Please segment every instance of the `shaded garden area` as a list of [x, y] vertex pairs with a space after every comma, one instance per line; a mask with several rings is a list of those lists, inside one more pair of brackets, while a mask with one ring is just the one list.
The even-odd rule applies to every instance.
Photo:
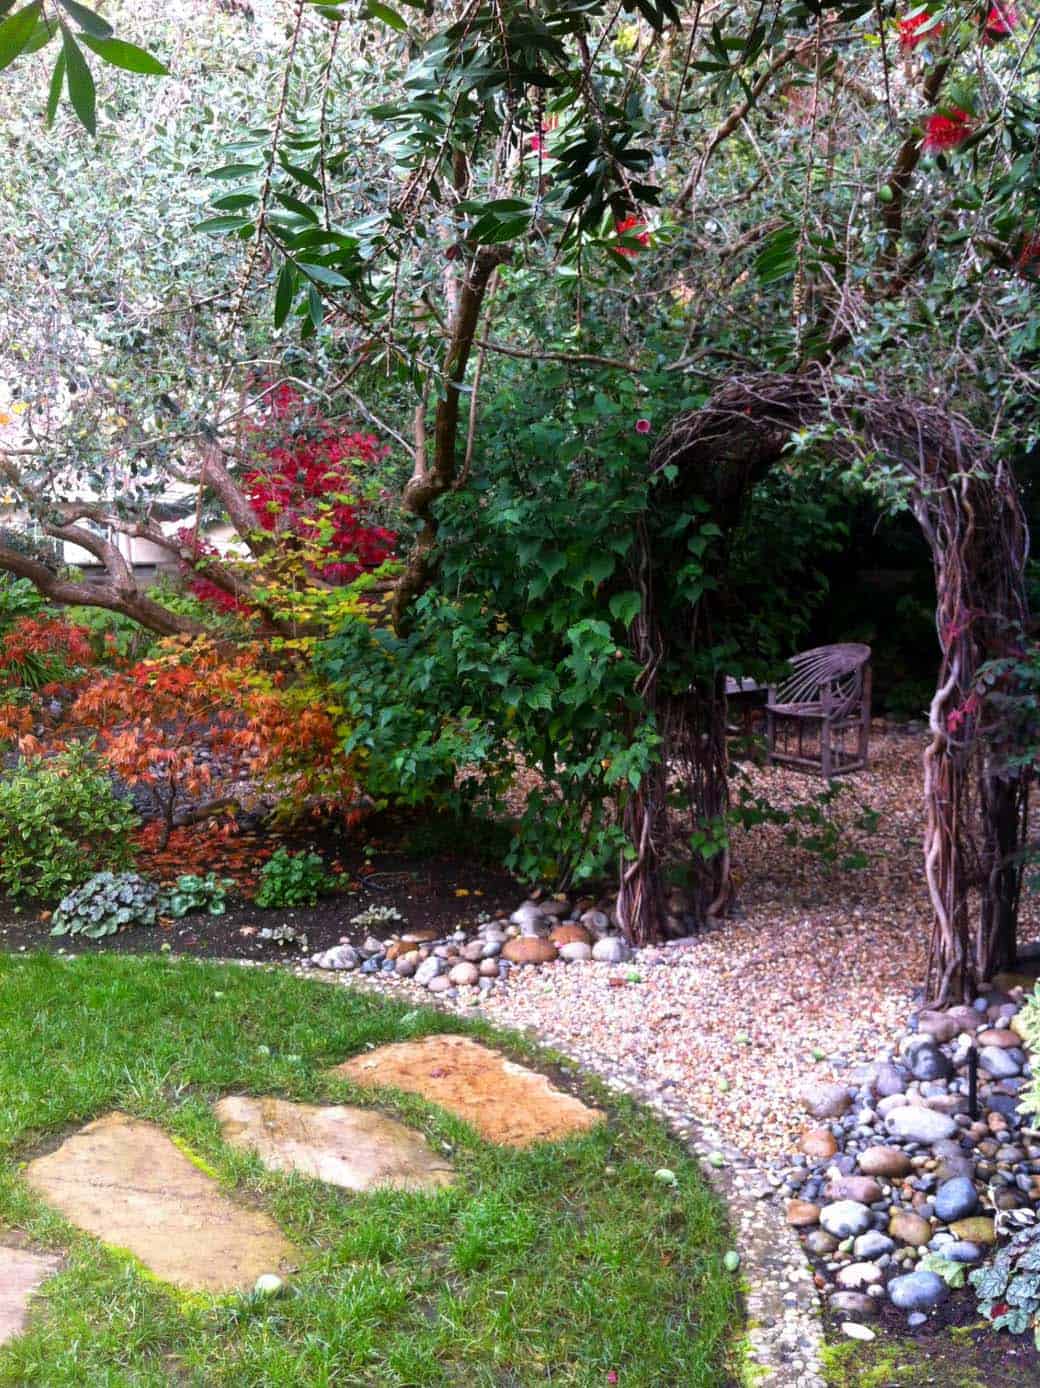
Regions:
[[[1040, 678], [1031, 538], [1040, 442], [1037, 18], [1028, 7], [986, 3], [636, 4], [174, 0], [165, 4], [0, 0], [0, 939], [6, 980], [8, 1169], [0, 1245], [37, 1291], [0, 1350], [11, 1383], [97, 1380], [117, 1340], [126, 1382], [659, 1383], [867, 1384], [916, 1372], [1000, 1387], [1035, 1371], [1040, 1302], [1035, 805]], [[583, 1134], [503, 1154], [441, 1097], [365, 1096], [329, 1067], [448, 1027], [445, 1013], [525, 1030], [570, 1056], [554, 1079], [651, 1104], [670, 1130], [620, 1098]], [[149, 1192], [149, 1153], [165, 1153], [192, 1203], [247, 1215], [279, 1270], [183, 1286], [103, 1213], [71, 1214], [54, 1171], [114, 1146], [137, 1152], [129, 1206]], [[402, 1120], [435, 1192], [337, 1190], [311, 1139], [363, 1150], [377, 1110]], [[437, 1059], [426, 1076], [468, 1093], [471, 1072]], [[404, 1049], [393, 1073], [409, 1093], [427, 1052]], [[267, 1168], [279, 1124], [296, 1132], [294, 1154]]]

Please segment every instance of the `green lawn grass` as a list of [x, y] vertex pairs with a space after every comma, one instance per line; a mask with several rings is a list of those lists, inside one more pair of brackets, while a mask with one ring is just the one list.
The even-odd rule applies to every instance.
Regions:
[[[328, 1067], [368, 1046], [461, 1027], [455, 1019], [271, 970], [103, 955], [69, 960], [47, 955], [0, 959], [0, 1224], [26, 1234], [34, 1246], [64, 1252], [66, 1265], [36, 1302], [30, 1331], [0, 1351], [0, 1384], [124, 1388], [390, 1385], [413, 1388], [620, 1384], [624, 1388], [713, 1388], [734, 1382], [733, 1349], [739, 1314], [736, 1280], [721, 1265], [728, 1241], [724, 1214], [691, 1161], [656, 1121], [630, 1103], [611, 1097], [609, 1123], [565, 1142], [520, 1151], [488, 1145], [466, 1126], [412, 1096], [380, 1096], [380, 1106], [422, 1130], [433, 1144], [448, 1146], [459, 1174], [456, 1186], [430, 1195], [383, 1191], [360, 1196], [307, 1179], [268, 1173], [255, 1158], [224, 1146], [209, 1105], [224, 1092], [275, 1094], [303, 1101], [370, 1103], [373, 1097], [325, 1074]], [[186, 1295], [156, 1281], [131, 1259], [78, 1232], [25, 1188], [19, 1167], [73, 1127], [116, 1109], [159, 1123], [240, 1198], [259, 1201], [307, 1255], [285, 1294], [272, 1300]], [[660, 1166], [677, 1173], [675, 1188], [653, 1178]], [[608, 1103], [604, 1090], [589, 1087], [593, 1102]]]

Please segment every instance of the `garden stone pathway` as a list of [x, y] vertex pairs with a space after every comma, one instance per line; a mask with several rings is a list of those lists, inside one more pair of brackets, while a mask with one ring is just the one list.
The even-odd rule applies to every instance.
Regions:
[[235, 1204], [156, 1125], [114, 1112], [80, 1129], [53, 1152], [30, 1162], [26, 1174], [29, 1185], [72, 1223], [110, 1245], [127, 1249], [157, 1277], [184, 1289], [216, 1293], [251, 1289], [258, 1275], [279, 1271], [298, 1262], [298, 1254], [275, 1223], [262, 1212]]
[[375, 1110], [340, 1106], [320, 1108], [270, 1097], [260, 1098], [231, 1095], [219, 1101], [215, 1107], [225, 1141], [234, 1146], [256, 1152], [268, 1170], [291, 1171], [358, 1192], [384, 1186], [409, 1190], [433, 1190], [451, 1184], [455, 1176], [451, 1164], [432, 1150], [421, 1135]]
[[418, 1041], [386, 1045], [336, 1066], [332, 1072], [363, 1085], [384, 1085], [420, 1095], [470, 1124], [486, 1141], [522, 1148], [537, 1142], [557, 1140], [591, 1128], [603, 1120], [604, 1114], [554, 1087], [545, 1076], [517, 1064], [465, 1035], [433, 1035]]
[[25, 1330], [31, 1298], [41, 1284], [58, 1270], [61, 1262], [57, 1257], [15, 1248], [0, 1247], [0, 1346]]

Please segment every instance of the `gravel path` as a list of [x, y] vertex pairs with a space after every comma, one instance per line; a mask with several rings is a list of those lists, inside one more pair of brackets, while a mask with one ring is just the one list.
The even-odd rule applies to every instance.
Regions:
[[[904, 1026], [923, 976], [929, 914], [921, 867], [921, 737], [874, 734], [872, 769], [848, 779], [831, 813], [847, 827], [840, 850], [861, 849], [871, 858], [867, 868], [854, 872], [786, 842], [783, 826], [761, 826], [738, 837], [733, 858], [740, 899], [736, 916], [703, 933], [692, 944], [640, 951], [631, 965], [584, 963], [519, 969], [480, 1002], [481, 1012], [496, 1024], [530, 1030], [600, 1073], [614, 1074], [628, 1086], [661, 1095], [718, 1131], [720, 1140], [761, 1160], [790, 1150], [806, 1120], [794, 1096], [802, 1079], [842, 1079], [848, 1065], [877, 1058]], [[820, 794], [822, 782], [779, 768], [753, 768], [747, 784], [778, 806]], [[865, 835], [855, 827], [865, 809], [877, 814], [877, 832]], [[1023, 937], [1037, 934], [1036, 910], [1027, 899]], [[431, 1000], [424, 991], [396, 979], [384, 986]], [[450, 1005], [471, 1012], [473, 994]]]

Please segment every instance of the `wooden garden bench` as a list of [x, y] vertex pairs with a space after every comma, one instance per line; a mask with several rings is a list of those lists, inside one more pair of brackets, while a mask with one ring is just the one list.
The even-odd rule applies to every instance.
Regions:
[[768, 755], [770, 761], [820, 773], [826, 780], [867, 767], [871, 705], [871, 647], [858, 643], [843, 643], [811, 649], [790, 658], [791, 675], [766, 703]]

